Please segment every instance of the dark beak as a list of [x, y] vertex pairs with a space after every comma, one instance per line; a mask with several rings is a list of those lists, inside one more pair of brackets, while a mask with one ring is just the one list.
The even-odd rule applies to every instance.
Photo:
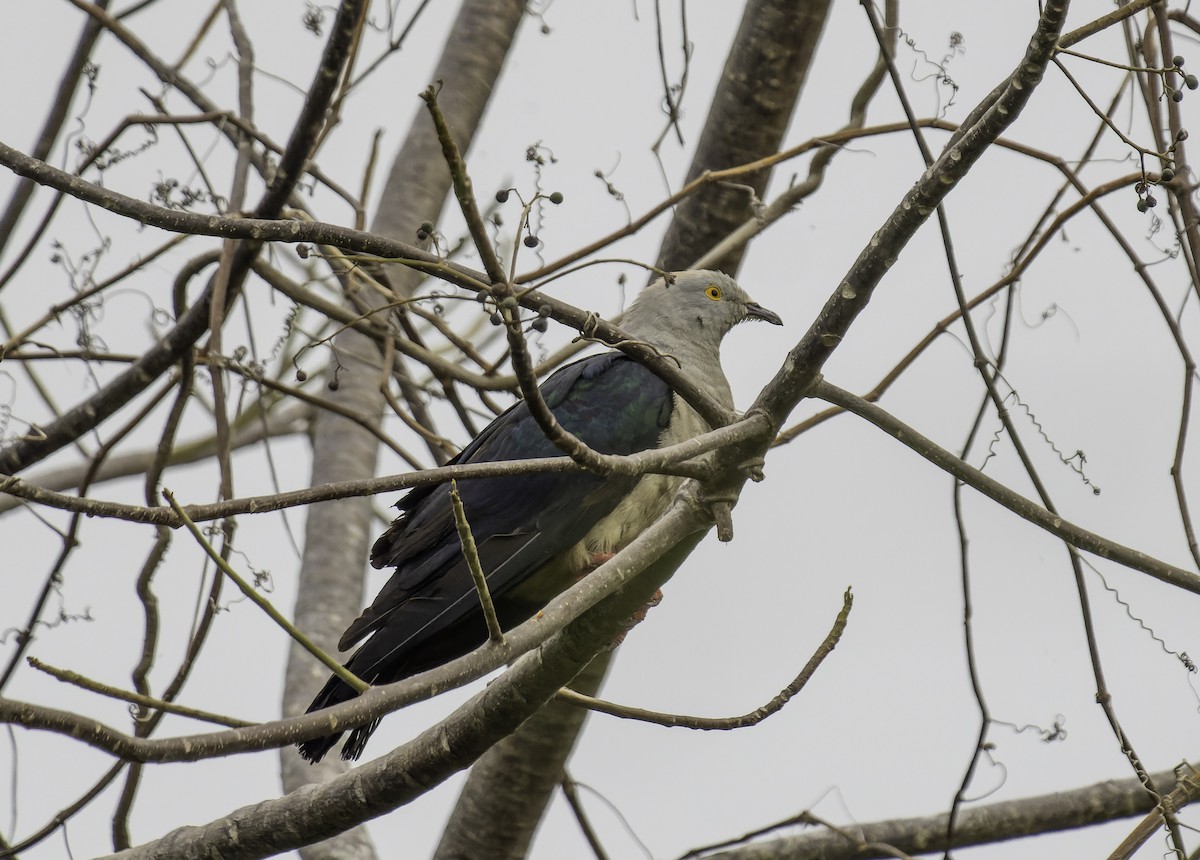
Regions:
[[747, 302], [745, 306], [747, 319], [754, 319], [761, 320], [776, 325], [783, 325], [783, 321], [779, 315], [772, 311], [763, 307], [755, 302]]

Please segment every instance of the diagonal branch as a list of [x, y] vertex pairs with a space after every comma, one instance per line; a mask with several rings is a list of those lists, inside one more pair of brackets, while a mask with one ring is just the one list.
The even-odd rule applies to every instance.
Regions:
[[862, 251], [782, 367], [760, 395], [752, 409], [763, 409], [779, 420], [788, 415], [815, 382], [822, 368], [870, 300], [873, 292], [905, 246], [945, 198], [1006, 128], [1016, 120], [1038, 86], [1053, 52], [1068, 6], [1067, 2], [1047, 2], [1023, 60], [999, 90], [994, 100], [989, 97], [974, 111], [931, 168], [927, 169]]
[[[85, 79], [83, 72], [102, 29], [98, 19], [89, 18], [84, 25], [74, 51], [60, 79], [57, 91], [38, 137], [31, 151], [35, 158], [46, 160], [58, 138], [68, 114], [73, 97]], [[23, 178], [16, 186], [0, 218], [0, 254], [12, 237], [36, 186], [29, 178]], [[112, 0], [96, 0], [94, 5], [102, 11], [106, 10]]]
[[[548, 472], [575, 471], [582, 468], [565, 456], [517, 461], [454, 465], [382, 477], [320, 484], [306, 489], [186, 507], [185, 511], [195, 523], [244, 513], [264, 513], [336, 499], [363, 496], [446, 482], [450, 480]], [[628, 455], [604, 455], [608, 474], [628, 476], [655, 473], [689, 476], [692, 471], [687, 465], [688, 461], [727, 445], [753, 438], [764, 438], [769, 428], [765, 415], [757, 414], [681, 443]], [[55, 493], [28, 483], [17, 477], [0, 477], [0, 492], [33, 502], [65, 510], [141, 523], [180, 527], [183, 521], [168, 506], [152, 507], [83, 498]]]
[[459, 494], [456, 481], [451, 481], [450, 497], [456, 526], [465, 559], [476, 588], [486, 623], [489, 641], [502, 646], [504, 640], [504, 633], [500, 625], [487, 583], [486, 576], [482, 568], [477, 546]]
[[[686, 853], [680, 860], [702, 857], [706, 860], [772, 860], [783, 857], [820, 858], [824, 860], [864, 860], [896, 856], [896, 851], [926, 854], [955, 848], [994, 843], [1129, 818], [1152, 810], [1155, 804], [1138, 779], [1105, 781], [1088, 787], [1003, 802], [967, 806], [959, 815], [952, 842], [946, 839], [948, 814], [865, 823], [845, 828], [839, 832], [800, 833], [750, 842], [748, 838]], [[1179, 772], [1166, 771], [1152, 775], [1156, 782], [1181, 794], [1181, 806], [1196, 799], [1195, 784], [1191, 781], [1189, 765], [1182, 765]], [[804, 813], [771, 828], [818, 823], [810, 814]], [[1020, 856], [1019, 848], [1010, 849], [1012, 856]], [[749, 838], [762, 836], [762, 830]]]
[[744, 715], [724, 718], [712, 718], [656, 712], [612, 703], [565, 688], [559, 691], [558, 698], [573, 705], [624, 719], [636, 720], [669, 727], [680, 727], [698, 730], [732, 730], [754, 726], [781, 710], [797, 694], [803, 689], [825, 659], [836, 647], [845, 629], [853, 602], [852, 590], [846, 589], [843, 606], [828, 634], [798, 675], [782, 690], [766, 704]]
[[1160, 581], [1200, 595], [1200, 576], [1104, 538], [1070, 522], [1027, 499], [967, 463], [891, 415], [885, 410], [821, 379], [811, 388], [811, 395], [836, 405], [868, 421], [932, 463], [1028, 521], [1075, 547], [1147, 574]]
[[[631, 587], [616, 593], [575, 623], [561, 626], [543, 646], [518, 661], [512, 668], [444, 720], [391, 753], [318, 786], [307, 786], [282, 798], [263, 801], [203, 825], [181, 828], [156, 841], [113, 856], [126, 860], [206, 858], [218, 855], [228, 860], [264, 857], [331, 835], [412, 801], [479, 757], [491, 744], [510, 733], [547, 701], [606, 645], [632, 612], [642, 605], [702, 536], [707, 525], [697, 506], [680, 504], [604, 567], [629, 565], [635, 571], [652, 568]], [[603, 566], [586, 580], [604, 573]], [[547, 626], [549, 612], [540, 625]]]
[[370, 687], [308, 638], [240, 575], [207, 540], [197, 526], [187, 516], [183, 508], [169, 489], [163, 488], [162, 493], [187, 529], [221, 571], [232, 580], [245, 597], [256, 605], [295, 641], [316, 658], [345, 683], [359, 693]]
[[492, 284], [505, 284], [507, 279], [504, 270], [496, 253], [474, 196], [473, 186], [460, 150], [437, 102], [437, 87], [430, 85], [419, 95], [427, 106], [435, 126], [439, 142], [453, 181], [453, 189], [474, 244]]
[[[693, 486], [686, 484], [684, 494], [672, 510], [617, 555], [549, 603], [542, 613], [507, 632], [504, 645], [490, 645], [400, 682], [371, 688], [353, 700], [316, 712], [247, 728], [159, 740], [131, 737], [94, 720], [82, 718], [74, 713], [0, 697], [0, 721], [63, 734], [123, 759], [148, 762], [191, 761], [279, 747], [324, 735], [345, 726], [369, 723], [404, 706], [464, 685], [541, 645], [601, 603], [632, 589], [642, 594], [640, 573], [659, 562], [678, 564], [703, 535], [710, 522]], [[657, 583], [623, 614], [622, 621], [647, 602]]]
[[[15, 474], [69, 444], [106, 419], [149, 386], [191, 348], [207, 330], [217, 284], [212, 281], [175, 327], [137, 362], [101, 390], [39, 431], [0, 449], [0, 474]], [[365, 6], [365, 0], [343, 0], [300, 116], [268, 189], [253, 212], [256, 219], [274, 219], [301, 178], [338, 79], [358, 19]], [[235, 301], [249, 265], [261, 247], [257, 240], [240, 244], [229, 265], [225, 301], [226, 306]], [[92, 185], [61, 171], [53, 171], [67, 178], [73, 187]], [[39, 171], [18, 172], [23, 176], [42, 183]], [[26, 162], [40, 163], [25, 156]]]

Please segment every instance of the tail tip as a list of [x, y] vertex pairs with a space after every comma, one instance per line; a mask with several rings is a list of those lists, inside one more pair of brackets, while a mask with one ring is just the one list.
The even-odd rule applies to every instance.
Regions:
[[316, 764], [334, 747], [341, 736], [341, 733], [321, 737], [297, 743], [298, 754], [311, 764]]

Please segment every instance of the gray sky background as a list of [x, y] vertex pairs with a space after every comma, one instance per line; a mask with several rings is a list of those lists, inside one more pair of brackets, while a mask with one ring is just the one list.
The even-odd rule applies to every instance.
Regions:
[[[718, 717], [758, 708], [792, 678], [826, 634], [848, 585], [857, 598], [844, 640], [796, 701], [756, 729], [703, 734], [594, 716], [569, 766], [614, 858], [645, 856], [614, 811], [658, 859], [809, 810], [842, 825], [946, 811], [970, 759], [979, 722], [964, 663], [960, 574], [949, 477], [856, 418], [841, 416], [768, 455], [765, 484], [749, 486], [735, 512], [736, 540], [723, 546], [710, 535], [621, 649], [604, 697], [640, 707]], [[1017, 421], [1065, 518], [1172, 563], [1191, 567], [1169, 476], [1184, 372], [1145, 288], [1091, 215], [1074, 219], [1023, 278], [1007, 380], [1062, 452], [1084, 451], [1098, 496], [1056, 458], [1018, 405]], [[684, 148], [668, 135], [660, 169], [649, 149], [664, 124], [652, 4], [559, 3], [545, 10], [546, 35], [528, 18], [468, 163], [481, 199], [509, 184], [528, 194], [537, 180], [523, 153], [537, 141], [554, 153], [541, 187], [564, 192], [564, 205], [546, 208], [538, 232], [549, 260], [626, 223], [626, 210], [593, 174], [603, 170], [636, 217], [680, 184], [741, 10], [737, 4], [688, 4], [693, 55], [684, 103]], [[1064, 724], [1067, 739], [1047, 745], [1036, 732], [993, 727], [993, 764], [981, 767], [970, 794], [994, 802], [1132, 776], [1097, 705], [1067, 553], [1054, 538], [966, 490], [978, 662], [992, 715], [1015, 726]], [[739, 405], [749, 405], [864, 245], [923, 169], [910, 135], [859, 140], [836, 157], [822, 191], [754, 242], [739, 280], [758, 301], [783, 315], [786, 327], [745, 326], [726, 341], [726, 364]], [[1022, 57], [1037, 4], [969, 1], [907, 4], [898, 62], [918, 114], [959, 121]], [[43, 633], [30, 654], [123, 687], [140, 648], [141, 611], [132, 584], [153, 535], [146, 528], [89, 520], [62, 587], [63, 610], [93, 617]], [[1159, 771], [1197, 754], [1200, 702], [1195, 679], [1088, 573], [1104, 666], [1121, 720], [1148, 767]], [[995, 281], [1062, 180], [1049, 165], [994, 149], [947, 201], [960, 270], [970, 296]], [[910, 244], [825, 372], [830, 381], [865, 392], [955, 304], [934, 222]], [[347, 187], [357, 190], [373, 130], [384, 128], [379, 180], [414, 114], [456, 4], [432, 4], [404, 50], [355, 95], [318, 161]], [[264, 721], [277, 715], [286, 637], [233, 591], [184, 696], [185, 703]], [[137, 843], [279, 793], [276, 754], [148, 768], [132, 824]], [[67, 2], [22, 5], [20, 26], [0, 28], [2, 140], [28, 148], [82, 20]], [[884, 407], [951, 450], [960, 448], [982, 392], [959, 326], [940, 338], [883, 400]], [[17, 730], [16, 798], [0, 785], [0, 832], [20, 838], [71, 801], [110, 765], [108, 757], [55, 736]], [[302, 2], [242, 3], [258, 57], [257, 124], [284, 141], [323, 43], [301, 27]], [[785, 145], [837, 130], [877, 50], [859, 4], [837, 3]], [[0, 517], [0, 630], [22, 623], [60, 541], [26, 511]], [[1196, 598], [1093, 558], [1106, 581], [1171, 651], [1200, 654]], [[1053, 68], [1010, 137], [1071, 159], [1084, 151], [1096, 118]], [[146, 345], [151, 307], [169, 308], [171, 268], [200, 245], [158, 264], [106, 302], [93, 330], [116, 352]], [[98, 50], [98, 91], [74, 131], [98, 141], [125, 115], [149, 109], [137, 88], [160, 89], [144, 69], [107, 38]], [[1155, 274], [1189, 334], [1198, 320], [1169, 230], [1156, 233], [1128, 189], [1103, 204]], [[291, 607], [298, 559], [287, 533], [302, 535], [303, 512], [239, 519], [240, 568], [270, 569], [277, 606]], [[156, 684], [170, 677], [194, 609], [202, 558], [181, 534], [157, 580], [165, 627]], [[70, 200], [50, 233], [73, 259], [113, 236], [99, 273], [114, 272], [163, 237], [102, 213], [92, 224]], [[462, 779], [370, 825], [382, 856], [428, 856]], [[0, 304], [16, 328], [71, 294], [69, 281], [45, 241]], [[969, 858], [1095, 856], [1115, 848], [1131, 822], [961, 854]], [[207, 7], [162, 2], [130, 23], [163, 57], [176, 58]], [[85, 712], [127, 730], [127, 711], [23, 669], [8, 695]], [[104, 173], [104, 185], [147, 199], [154, 180], [183, 174], [172, 134], [159, 146]], [[607, 314], [619, 310], [618, 272], [641, 284], [636, 268], [597, 267], [556, 284], [559, 297]], [[475, 691], [469, 687], [386, 718], [367, 752], [378, 756], [417, 733]], [[185, 70], [221, 103], [233, 106], [235, 73], [222, 23]], [[75, 858], [106, 853], [115, 788], [66, 827]], [[583, 840], [561, 801], [555, 801], [535, 845], [534, 858], [586, 856]], [[258, 349], [268, 354], [289, 308], [253, 287], [247, 293]], [[165, 484], [190, 503], [212, 500], [216, 470], [209, 464], [169, 471]], [[1110, 135], [1083, 179], [1093, 185], [1138, 169], [1127, 148]], [[21, 374], [0, 366], [0, 402], [22, 419], [42, 418]], [[272, 446], [285, 489], [308, 479], [308, 444], [295, 439]], [[236, 457], [238, 496], [273, 491], [259, 451]], [[96, 383], [79, 367], [46, 373], [61, 405], [79, 401]], [[1007, 440], [998, 440], [986, 472], [1032, 497]], [[604, 254], [653, 262], [665, 218]], [[1069, 61], [1098, 103], [1110, 100], [1122, 73]], [[671, 77], [680, 70], [677, 4], [664, 4]], [[898, 105], [886, 84], [870, 110], [870, 125], [899, 118]], [[1124, 56], [1115, 31], [1080, 46], [1091, 55]], [[141, 501], [138, 480], [102, 486], [97, 497]], [[1074, 3], [1069, 28], [1110, 11], [1109, 2]], [[770, 198], [808, 168], [804, 159], [777, 167]], [[1150, 144], [1143, 117], [1126, 107], [1117, 114], [1135, 140]], [[68, 856], [60, 835], [26, 854], [38, 860]], [[349, 208], [327, 199], [316, 205], [327, 220], [350, 224]], [[975, 315], [995, 348], [1002, 307]], [[991, 415], [970, 460], [977, 466], [999, 422]], [[957, 94], [939, 82], [930, 62], [946, 56]], [[78, 329], [67, 320], [44, 339], [70, 346]], [[196, 724], [168, 718], [160, 735], [196, 731]], [[225, 338], [230, 350], [246, 337], [241, 315]], [[0, 768], [11, 773], [15, 747], [1, 741]], [[1181, 39], [1176, 49], [1200, 68], [1200, 50]], [[52, 161], [73, 165], [76, 151], [60, 145]], [[1160, 857], [1166, 846], [1156, 837], [1138, 857]], [[438, 228], [457, 237], [459, 220], [449, 215]], [[222, 153], [211, 162], [217, 178], [229, 169]], [[1, 173], [0, 197], [6, 198], [14, 178]], [[546, 349], [570, 338], [552, 329]], [[380, 474], [404, 468], [385, 456]], [[517, 209], [505, 210], [510, 240]], [[207, 429], [195, 410], [193, 434]]]

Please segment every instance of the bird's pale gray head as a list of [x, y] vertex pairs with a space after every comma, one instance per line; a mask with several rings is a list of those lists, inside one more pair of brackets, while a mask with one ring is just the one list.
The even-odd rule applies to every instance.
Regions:
[[781, 326], [782, 321], [778, 315], [753, 301], [731, 277], [721, 272], [705, 270], [690, 270], [676, 273], [667, 278], [658, 280], [643, 290], [622, 321], [622, 327], [632, 334], [654, 340], [653, 335], [668, 331], [691, 340], [719, 345], [721, 339], [738, 323], [748, 319], [759, 319]]

